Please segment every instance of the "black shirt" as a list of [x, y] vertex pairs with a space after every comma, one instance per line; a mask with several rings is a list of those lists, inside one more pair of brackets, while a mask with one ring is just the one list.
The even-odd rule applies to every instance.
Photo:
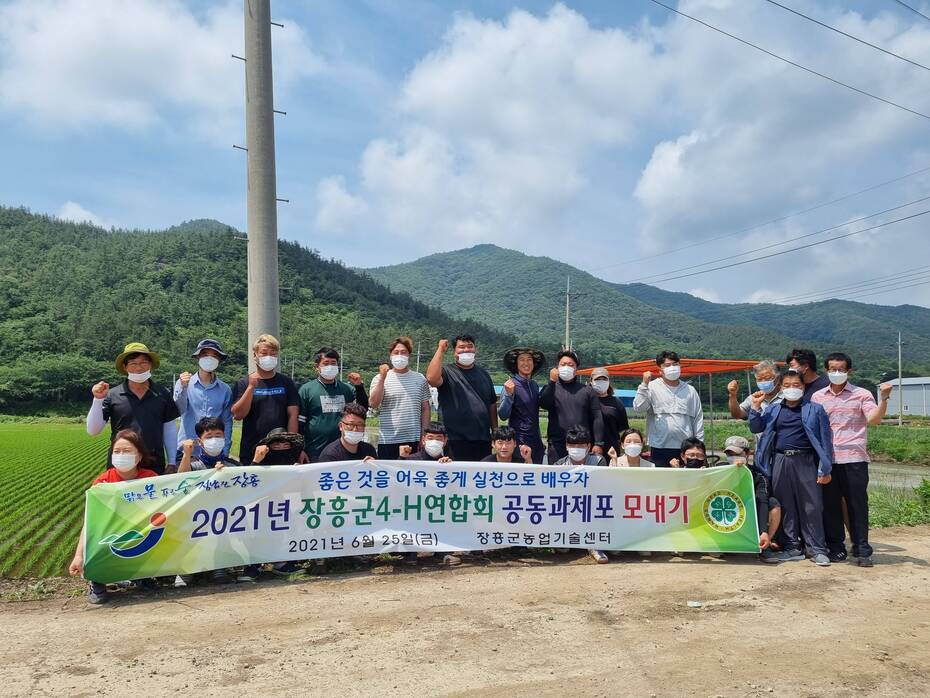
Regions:
[[604, 446], [605, 452], [612, 447], [620, 454], [621, 450], [619, 442], [619, 435], [630, 427], [625, 406], [613, 395], [608, 394], [603, 396], [598, 396], [604, 425]]
[[438, 388], [439, 413], [450, 440], [483, 441], [490, 441], [490, 432], [491, 426], [489, 408], [498, 401], [491, 378], [487, 371], [477, 365], [467, 370], [453, 363], [442, 368], [442, 383]]
[[377, 454], [375, 448], [370, 444], [363, 441], [358, 444], [357, 451], [353, 453], [347, 450], [343, 444], [341, 438], [339, 438], [327, 445], [321, 452], [315, 462], [319, 463], [341, 461], [347, 461], [360, 460], [366, 457], [376, 458]]
[[434, 457], [424, 450], [415, 452], [406, 457], [400, 456], [400, 460], [423, 461], [437, 461], [446, 454], [444, 453], [439, 456]]
[[[525, 463], [522, 457], [519, 453], [519, 445], [514, 451], [511, 458], [510, 463]], [[496, 454], [493, 453], [481, 459], [481, 462], [498, 462]]]
[[543, 389], [540, 395], [539, 405], [548, 410], [549, 416], [547, 435], [551, 441], [565, 442], [565, 432], [570, 428], [577, 425], [585, 426], [592, 435], [595, 445], [604, 446], [604, 425], [600, 403], [596, 394], [589, 386], [581, 384], [576, 378], [567, 383], [560, 380], [554, 382], [550, 381]]
[[[242, 432], [239, 455], [242, 465], [252, 464], [256, 444], [274, 428], [287, 428], [288, 422], [287, 407], [299, 405], [298, 390], [290, 377], [277, 372], [271, 379], [260, 379], [253, 393], [250, 411], [242, 421]], [[234, 388], [232, 400], [234, 404], [241, 398], [248, 385], [248, 375], [237, 381]]]
[[804, 429], [802, 418], [802, 403], [793, 408], [783, 402], [776, 420], [775, 429], [776, 433], [775, 442], [775, 447], [777, 451], [793, 449], [811, 449], [812, 445]]
[[819, 375], [817, 379], [810, 383], [805, 385], [804, 392], [802, 399], [803, 404], [809, 402], [812, 395], [817, 391], [829, 386], [830, 384], [829, 378], [825, 375]]
[[179, 413], [169, 390], [150, 380], [147, 391], [140, 400], [129, 388], [128, 379], [109, 390], [102, 404], [102, 416], [111, 423], [111, 450], [114, 437], [121, 429], [133, 429], [141, 434], [147, 447], [156, 460], [151, 469], [159, 474], [165, 474], [164, 424], [179, 418]]

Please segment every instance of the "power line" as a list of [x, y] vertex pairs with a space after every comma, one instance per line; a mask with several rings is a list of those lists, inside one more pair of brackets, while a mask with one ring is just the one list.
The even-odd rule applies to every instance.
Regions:
[[864, 293], [873, 291], [890, 286], [894, 286], [901, 283], [909, 283], [928, 276], [930, 272], [926, 270], [910, 274], [904, 274], [899, 278], [887, 278], [861, 284], [853, 284], [846, 287], [840, 287], [843, 293], [825, 292], [806, 294], [811, 297], [801, 297], [790, 299], [779, 299], [770, 301], [774, 303], [780, 302], [795, 303], [801, 302], [806, 303], [818, 302], [841, 296], [839, 295]]
[[916, 218], [930, 213], [930, 209], [913, 214], [872, 226], [856, 231], [814, 242], [787, 250], [783, 250], [754, 258], [695, 272], [673, 276], [654, 282], [661, 283], [672, 280], [687, 278], [711, 272], [743, 265], [806, 249], [833, 241], [850, 237]]
[[930, 115], [918, 111], [879, 96], [802, 65], [708, 23], [663, 3], [658, 0], [650, 0], [651, 2], [679, 15], [684, 17], [768, 55], [807, 72], [847, 89], [920, 117], [930, 120]]
[[773, 303], [788, 302], [793, 302], [804, 298], [821, 296], [838, 291], [849, 291], [862, 286], [868, 286], [881, 283], [885, 280], [892, 279], [896, 282], [905, 277], [915, 276], [926, 273], [930, 270], [930, 265], [927, 266], [915, 267], [890, 274], [873, 278], [868, 280], [856, 282], [852, 284], [827, 288], [783, 297], [768, 301]]
[[801, 12], [773, 0], [764, 0], [767, 2], [829, 30], [842, 35], [855, 41], [920, 68], [930, 71], [930, 67], [927, 66], [871, 43], [837, 28], [820, 21]]
[[930, 166], [921, 169], [831, 200], [817, 204], [804, 210], [789, 214], [741, 229], [733, 232], [720, 235], [700, 241], [643, 257], [594, 268], [590, 271], [597, 271], [618, 266], [623, 266], [664, 256], [724, 239], [737, 236], [770, 225], [777, 223], [838, 203], [903, 180], [930, 171]]
[[800, 240], [816, 236], [872, 218], [905, 208], [914, 204], [930, 200], [930, 195], [906, 203], [822, 229], [742, 252], [710, 260], [706, 262], [686, 266], [634, 279], [627, 283], [640, 282], [676, 274], [677, 272], [686, 271], [720, 262], [745, 256]]
[[930, 279], [928, 279], [923, 281], [886, 289], [885, 290], [868, 293], [858, 294], [842, 300], [854, 300], [854, 299], [878, 295], [890, 292], [897, 291], [920, 286], [930, 283]]
[[930, 16], [928, 16], [919, 11], [915, 8], [906, 3], [901, 0], [895, 0], [898, 4], [906, 8], [916, 14], [930, 21]]

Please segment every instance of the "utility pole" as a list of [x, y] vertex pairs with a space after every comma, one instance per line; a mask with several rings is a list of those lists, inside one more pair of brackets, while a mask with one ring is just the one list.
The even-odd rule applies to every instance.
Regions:
[[339, 377], [340, 383], [343, 379], [343, 369], [345, 362], [344, 345], [341, 344], [339, 354], [340, 354], [339, 371]]
[[417, 372], [421, 371], [420, 370], [421, 346], [421, 340], [418, 340], [417, 345], [416, 371]]
[[571, 350], [570, 335], [570, 275], [567, 279], [565, 305], [565, 336], [563, 349], [567, 350]]
[[898, 386], [899, 390], [898, 399], [898, 425], [899, 427], [903, 426], [903, 382], [902, 359], [902, 348], [903, 344], [901, 334], [899, 330], [897, 343], [898, 355]]
[[[248, 343], [250, 347], [259, 335], [266, 333], [279, 337], [279, 287], [277, 237], [274, 111], [272, 69], [270, 0], [244, 0], [244, 26], [246, 82], [247, 185], [248, 287]], [[249, 357], [249, 370], [254, 372], [254, 357]]]

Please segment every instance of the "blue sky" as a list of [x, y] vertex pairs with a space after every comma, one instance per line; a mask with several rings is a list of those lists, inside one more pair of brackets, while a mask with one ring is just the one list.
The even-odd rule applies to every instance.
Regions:
[[[718, 301], [737, 302], [777, 299], [839, 288], [837, 295], [870, 302], [930, 304], [930, 283], [897, 290], [879, 280], [904, 268], [915, 284], [930, 278], [929, 215], [802, 250], [798, 246], [930, 209], [929, 200], [826, 233], [797, 238], [930, 195], [930, 172], [813, 211], [729, 235], [929, 166], [930, 121], [862, 97], [757, 52], [648, 2], [407, 2], [278, 0], [272, 10], [285, 29], [273, 28], [276, 103], [289, 114], [276, 121], [278, 191], [292, 202], [279, 208], [279, 234], [358, 267], [388, 264], [486, 242], [563, 260], [613, 282], [644, 280]], [[242, 52], [242, 2], [0, 0], [0, 203], [111, 226], [156, 229], [194, 218], [214, 218], [245, 229], [245, 161], [231, 145], [244, 142], [242, 65], [229, 54]], [[684, 0], [679, 9], [857, 87], [930, 115], [930, 72], [828, 32], [761, 0]], [[890, 1], [786, 0], [785, 4], [925, 65], [930, 65], [930, 22]], [[757, 248], [786, 254], [728, 269], [706, 270], [754, 256]], [[875, 286], [852, 285], [879, 278]]]

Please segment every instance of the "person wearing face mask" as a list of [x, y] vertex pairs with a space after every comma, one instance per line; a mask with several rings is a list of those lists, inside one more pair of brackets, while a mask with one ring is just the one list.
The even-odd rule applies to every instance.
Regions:
[[126, 380], [111, 388], [108, 383], [101, 381], [92, 387], [93, 401], [86, 419], [87, 434], [96, 435], [102, 431], [106, 422], [110, 422], [112, 436], [125, 429], [132, 429], [141, 434], [149, 451], [153, 454], [152, 470], [159, 474], [174, 470], [177, 459], [177, 427], [175, 421], [179, 413], [171, 394], [168, 390], [151, 379], [151, 371], [160, 367], [160, 358], [158, 354], [149, 350], [145, 344], [134, 342], [126, 345], [125, 349], [116, 357], [115, 364], [117, 371], [127, 376]]
[[328, 462], [361, 460], [370, 461], [377, 458], [377, 452], [372, 445], [364, 441], [367, 409], [352, 401], [344, 408], [341, 420], [339, 424], [340, 437], [325, 447], [320, 454], [316, 462], [321, 463]]
[[233, 391], [232, 417], [242, 421], [242, 432], [238, 460], [245, 466], [253, 463], [256, 447], [263, 436], [275, 429], [284, 429], [288, 432], [297, 432], [299, 427], [299, 398], [297, 389], [291, 378], [277, 371], [280, 344], [277, 338], [268, 334], [261, 334], [255, 341], [252, 348], [256, 370], [245, 377], [238, 380]]
[[817, 374], [817, 361], [815, 353], [808, 349], [794, 348], [787, 356], [785, 362], [788, 368], [796, 371], [802, 376], [804, 384], [803, 402], [808, 402], [814, 393], [830, 386], [829, 377]]
[[[110, 467], [103, 473], [93, 480], [92, 487], [102, 483], [117, 483], [159, 476], [152, 468], [156, 461], [149, 451], [143, 438], [138, 432], [132, 429], [124, 429], [117, 432], [111, 446], [111, 450], [108, 458]], [[73, 559], [69, 566], [70, 576], [82, 575], [85, 555], [85, 529], [82, 527]], [[105, 584], [89, 580], [88, 601], [93, 604], [101, 604], [109, 600], [109, 593]], [[153, 586], [153, 580], [137, 581], [138, 586], [149, 588]]]
[[453, 339], [454, 364], [444, 366], [444, 357], [449, 348], [449, 340], [443, 339], [438, 342], [437, 349], [428, 366], [426, 376], [430, 385], [437, 388], [440, 417], [448, 433], [448, 448], [455, 461], [478, 462], [491, 453], [491, 430], [498, 426], [497, 397], [491, 377], [485, 369], [475, 363], [477, 350], [474, 336], [462, 334]]
[[612, 449], [619, 454], [620, 448], [620, 434], [630, 428], [626, 409], [620, 400], [615, 397], [607, 368], [595, 368], [591, 374], [591, 380], [589, 384], [597, 396], [600, 404], [604, 427], [604, 445], [608, 453]]
[[811, 402], [821, 405], [827, 413], [833, 436], [833, 478], [823, 489], [824, 506], [823, 511], [825, 535], [831, 561], [841, 562], [847, 559], [842, 501], [846, 500], [853, 557], [859, 566], [873, 567], [871, 546], [868, 540], [868, 508], [869, 458], [867, 448], [867, 429], [869, 425], [879, 425], [885, 416], [892, 387], [887, 383], [879, 386], [880, 401], [877, 405], [869, 390], [850, 384], [849, 377], [852, 372], [852, 360], [846, 353], [836, 352], [828, 355], [824, 365], [831, 385], [811, 395]]
[[302, 385], [299, 390], [300, 412], [300, 423], [305, 442], [305, 451], [310, 460], [316, 460], [324, 448], [340, 436], [340, 424], [345, 406], [352, 401], [367, 409], [370, 404], [360, 374], [352, 372], [347, 375], [348, 383], [339, 380], [340, 370], [340, 355], [336, 349], [324, 346], [319, 349], [313, 357], [318, 376]]
[[421, 373], [410, 370], [409, 365], [413, 344], [409, 337], [396, 337], [388, 348], [390, 365], [382, 364], [377, 375], [372, 379], [370, 387], [369, 407], [378, 410], [379, 418], [378, 458], [384, 460], [398, 460], [401, 445], [418, 447], [423, 429], [431, 419], [430, 389], [426, 379]]
[[654, 380], [651, 370], [643, 373], [643, 381], [637, 389], [633, 404], [634, 411], [646, 413], [647, 431], [651, 457], [657, 467], [670, 467], [670, 460], [679, 456], [679, 446], [686, 439], [704, 440], [703, 410], [699, 395], [692, 386], [680, 380], [681, 370], [679, 354], [672, 351], [663, 351], [656, 356], [656, 363], [661, 373], [661, 380]]
[[673, 468], [698, 469], [708, 467], [708, 462], [706, 452], [706, 446], [702, 440], [695, 438], [689, 438], [684, 440], [680, 446], [678, 458], [672, 458], [669, 465]]
[[620, 451], [616, 450], [609, 452], [611, 466], [622, 467], [635, 467], [654, 468], [655, 464], [641, 457], [645, 441], [641, 432], [635, 428], [628, 428], [619, 435]]
[[527, 347], [514, 347], [505, 353], [503, 361], [505, 368], [511, 376], [503, 385], [498, 413], [499, 417], [507, 420], [510, 427], [514, 430], [518, 447], [527, 446], [532, 450], [532, 463], [541, 464], [545, 453], [545, 448], [541, 435], [539, 423], [539, 387], [532, 377], [545, 365], [545, 356], [541, 351]]
[[752, 474], [756, 504], [758, 530], [760, 531], [759, 543], [761, 561], [768, 563], [777, 563], [781, 561], [771, 546], [780, 525], [781, 517], [781, 508], [779, 502], [771, 493], [771, 482], [760, 470], [749, 462], [750, 446], [748, 440], [740, 436], [731, 436], [726, 439], [724, 446], [724, 452], [727, 464], [746, 466]]
[[789, 369], [782, 377], [782, 402], [772, 405], [764, 414], [760, 411], [762, 398], [754, 396], [749, 418], [752, 431], [760, 434], [755, 461], [756, 465], [772, 482], [774, 495], [781, 504], [784, 547], [778, 558], [784, 561], [804, 560], [806, 554], [801, 548], [802, 531], [807, 551], [816, 565], [830, 566], [824, 532], [822, 486], [830, 483], [833, 453], [832, 433], [828, 416], [822, 406], [813, 402], [803, 402], [805, 380], [797, 370]]
[[218, 341], [211, 339], [201, 339], [191, 357], [198, 359], [198, 369], [195, 373], [185, 372], [181, 373], [174, 386], [173, 397], [177, 408], [181, 415], [181, 424], [178, 438], [181, 443], [190, 440], [194, 442], [194, 457], [199, 456], [201, 447], [195, 436], [195, 426], [198, 421], [206, 417], [217, 417], [223, 421], [225, 444], [223, 454], [228, 455], [232, 445], [232, 391], [228, 385], [216, 376], [217, 368], [228, 356], [222, 349]]
[[[565, 439], [567, 454], [555, 462], [555, 465], [572, 467], [589, 466], [595, 466], [604, 467], [609, 465], [603, 456], [592, 450], [592, 436], [590, 430], [585, 425], [575, 425], [568, 428], [565, 432]], [[606, 564], [609, 560], [606, 554], [601, 550], [591, 549], [588, 554], [599, 564]]]
[[445, 463], [452, 462], [452, 458], [445, 452], [447, 441], [447, 433], [443, 423], [432, 421], [425, 427], [418, 452], [413, 450], [409, 445], [400, 446], [399, 455], [401, 460], [418, 460]]
[[181, 450], [182, 454], [178, 468], [179, 473], [212, 469], [219, 469], [229, 466], [238, 466], [242, 464], [227, 455], [226, 445], [225, 424], [219, 417], [205, 417], [197, 421], [194, 428], [196, 439], [188, 439], [181, 442]]
[[[780, 392], [781, 376], [777, 365], [772, 360], [766, 359], [756, 364], [753, 368], [757, 389], [756, 393], [762, 395], [761, 409], [763, 413], [771, 404], [781, 400]], [[727, 384], [728, 396], [728, 407], [732, 418], [736, 419], [747, 420], [749, 411], [751, 407], [752, 395], [747, 396], [741, 403], [738, 399], [739, 380], [732, 380]]]
[[567, 432], [569, 428], [578, 425], [583, 426], [594, 439], [592, 449], [594, 453], [600, 455], [604, 453], [604, 421], [598, 396], [590, 387], [581, 383], [575, 376], [580, 363], [577, 354], [571, 350], [562, 350], [557, 357], [557, 366], [550, 371], [549, 381], [540, 394], [539, 405], [548, 411], [549, 418], [547, 432], [548, 445], [547, 460], [551, 464], [565, 458], [567, 454]]

